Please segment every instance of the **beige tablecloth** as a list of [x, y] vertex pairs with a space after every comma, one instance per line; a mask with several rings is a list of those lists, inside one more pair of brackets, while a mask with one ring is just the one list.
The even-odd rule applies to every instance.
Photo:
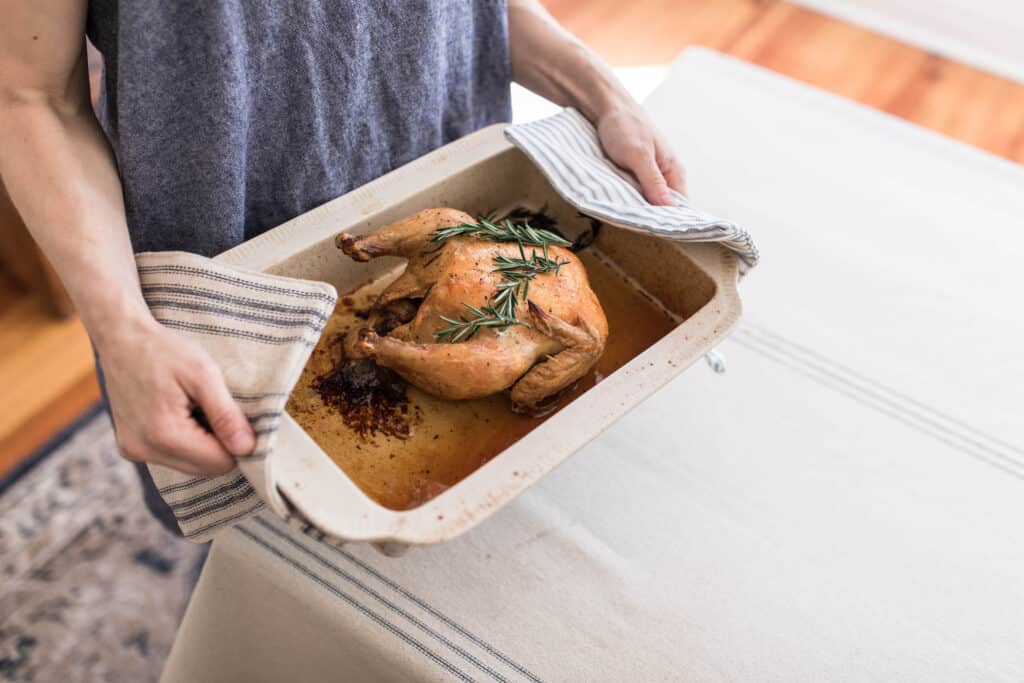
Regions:
[[703, 51], [690, 51], [648, 103], [690, 168], [692, 195], [710, 210], [756, 228], [765, 261], [745, 282], [746, 323], [723, 348], [730, 369], [721, 377], [702, 365], [693, 367], [491, 520], [455, 541], [389, 560], [368, 547], [327, 548], [263, 515], [217, 538], [165, 671], [164, 681], [787, 681], [1024, 681], [1024, 389], [1024, 330], [1018, 297], [1024, 289], [1023, 169], [781, 78]]

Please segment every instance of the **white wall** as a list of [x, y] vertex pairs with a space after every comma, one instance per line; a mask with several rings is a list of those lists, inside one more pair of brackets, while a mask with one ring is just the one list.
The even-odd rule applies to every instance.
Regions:
[[809, 7], [867, 27], [931, 51], [1024, 83], [1024, 0], [795, 0]]

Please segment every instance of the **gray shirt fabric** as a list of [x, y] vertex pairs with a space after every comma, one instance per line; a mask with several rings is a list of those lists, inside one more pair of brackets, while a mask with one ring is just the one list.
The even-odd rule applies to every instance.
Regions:
[[393, 169], [445, 143], [491, 123], [508, 120], [510, 74], [505, 0], [90, 0], [86, 31], [105, 59], [99, 119], [113, 146], [121, 177], [131, 238], [135, 250], [182, 250], [212, 256]]

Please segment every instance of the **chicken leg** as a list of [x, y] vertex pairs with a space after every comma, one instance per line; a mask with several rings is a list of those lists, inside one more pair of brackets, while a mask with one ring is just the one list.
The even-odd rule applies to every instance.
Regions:
[[[520, 412], [532, 412], [544, 398], [554, 395], [586, 374], [597, 360], [601, 334], [584, 320], [582, 329], [572, 326], [529, 302], [531, 322], [545, 337], [530, 345], [536, 347], [513, 354], [506, 353], [502, 339], [493, 337], [478, 337], [456, 345], [446, 343], [428, 344], [406, 341], [399, 336], [382, 336], [365, 329], [351, 350], [354, 357], [374, 357], [379, 364], [392, 369], [411, 383], [431, 393], [455, 399], [477, 398], [496, 393], [512, 384], [511, 397], [514, 409]], [[472, 373], [473, 382], [464, 381], [468, 373]], [[546, 356], [546, 360], [534, 365], [535, 359]]]
[[422, 255], [432, 233], [440, 228], [475, 222], [472, 217], [461, 211], [445, 208], [436, 208], [423, 210], [397, 222], [387, 225], [368, 235], [354, 236], [342, 233], [336, 237], [336, 245], [347, 255], [357, 261], [367, 261], [378, 256], [391, 255], [412, 259]]
[[[504, 353], [500, 339], [480, 336], [459, 344], [437, 343], [419, 343], [388, 336], [380, 336], [371, 330], [363, 329], [351, 350], [354, 358], [372, 357], [379, 364], [393, 370], [409, 382], [429, 393], [451, 399], [466, 399], [479, 398], [500, 392], [529, 370], [537, 354], [529, 353], [512, 354]], [[473, 381], [465, 381], [471, 373]]]
[[542, 362], [535, 365], [512, 386], [510, 396], [516, 412], [533, 412], [545, 398], [555, 395], [582, 377], [592, 368], [599, 358], [602, 345], [602, 335], [585, 319], [580, 320], [581, 327], [575, 327], [558, 318], [547, 313], [530, 301], [528, 304], [532, 322], [536, 328], [561, 345], [562, 349]]

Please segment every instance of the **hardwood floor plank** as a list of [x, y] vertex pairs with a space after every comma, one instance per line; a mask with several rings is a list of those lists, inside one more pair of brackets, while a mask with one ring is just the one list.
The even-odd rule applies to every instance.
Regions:
[[[16, 457], [7, 450], [18, 444], [42, 442], [37, 438], [44, 425], [60, 425], [73, 417], [87, 396], [83, 387], [94, 381], [91, 347], [84, 329], [76, 318], [62, 320], [52, 317], [38, 296], [21, 294], [0, 316], [0, 401], [0, 445], [0, 459], [7, 462]], [[34, 424], [36, 431], [21, 435], [22, 431]], [[92, 391], [92, 401], [98, 395], [97, 391]]]
[[42, 306], [38, 298], [20, 291], [15, 291], [9, 303], [5, 302], [0, 313], [0, 359], [16, 353], [19, 348], [30, 343], [35, 335], [51, 326], [54, 320]]
[[1024, 126], [1022, 124], [1010, 145], [1010, 158], [1024, 164]]
[[670, 62], [688, 45], [699, 45], [722, 49], [732, 42], [765, 8], [774, 4], [776, 0], [653, 0], [640, 3], [625, 3], [620, 0], [593, 0], [586, 2], [560, 0], [546, 3], [549, 9], [565, 27], [583, 40], [606, 59], [619, 67]]
[[80, 378], [63, 392], [60, 400], [52, 402], [47, 409], [36, 414], [5, 435], [0, 432], [0, 476], [4, 475], [69, 424], [85, 410], [99, 399], [99, 389], [94, 373]]
[[550, 0], [549, 9], [565, 25], [615, 66], [666, 62], [690, 44], [705, 45], [898, 116], [1012, 160], [1024, 162], [1024, 85], [958, 64], [871, 31], [780, 0], [723, 0], [692, 0], [625, 3], [608, 0]]
[[1019, 144], [1024, 131], [1024, 86], [963, 65], [936, 59], [930, 72], [921, 75], [921, 83], [898, 96], [884, 108], [892, 113], [968, 143], [1017, 161], [1024, 161]]
[[62, 397], [66, 388], [92, 372], [91, 353], [86, 335], [64, 330], [52, 330], [39, 335], [35, 341], [17, 354], [25, 364], [14, 368], [8, 362], [0, 366], [0, 385], [6, 389], [0, 397], [0, 434], [7, 433], [36, 414], [44, 411]]
[[874, 33], [789, 4], [780, 4], [768, 10], [732, 48], [730, 54], [790, 76], [810, 84], [875, 107], [882, 107], [896, 95], [911, 85], [928, 63], [930, 56], [919, 50], [896, 42]]

